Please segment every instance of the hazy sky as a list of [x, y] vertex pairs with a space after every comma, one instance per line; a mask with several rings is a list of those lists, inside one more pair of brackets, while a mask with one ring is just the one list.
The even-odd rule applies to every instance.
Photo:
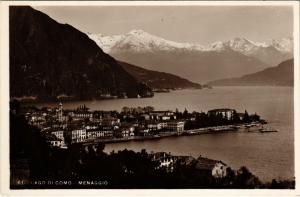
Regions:
[[54, 19], [62, 23], [67, 23], [84, 32], [99, 33], [106, 35], [113, 35], [126, 33], [133, 29], [141, 29], [152, 34], [171, 40], [183, 42], [196, 42], [202, 44], [209, 44], [213, 42], [227, 40], [236, 37], [243, 37], [255, 41], [264, 41], [271, 38], [278, 38], [292, 36], [293, 28], [293, 11], [292, 7], [274, 6], [253, 6], [249, 7], [243, 6], [187, 6], [183, 7], [177, 6], [160, 7], [140, 6], [130, 6], [117, 7], [109, 6], [103, 7], [99, 6], [95, 7], [87, 6], [67, 6], [61, 7], [48, 6], [46, 7], [33, 7], [47, 14]]

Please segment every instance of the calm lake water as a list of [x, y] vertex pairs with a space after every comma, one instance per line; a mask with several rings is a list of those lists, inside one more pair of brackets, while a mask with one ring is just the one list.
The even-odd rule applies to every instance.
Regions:
[[[177, 108], [183, 111], [185, 107], [189, 111], [205, 111], [216, 108], [233, 108], [241, 112], [248, 111], [248, 113], [256, 113], [269, 122], [269, 126], [280, 131], [276, 133], [256, 133], [240, 132], [234, 133], [212, 134], [193, 136], [175, 137], [146, 141], [139, 141], [111, 144], [106, 144], [105, 151], [129, 149], [137, 151], [144, 149], [148, 151], [163, 151], [170, 152], [175, 155], [190, 155], [197, 158], [200, 155], [214, 159], [221, 160], [230, 166], [236, 169], [244, 165], [262, 180], [269, 180], [273, 178], [278, 178], [285, 179], [294, 177], [294, 125], [293, 88], [285, 87], [214, 87], [213, 89], [193, 90], [182, 90], [169, 93], [156, 93], [153, 98], [137, 99], [123, 99], [64, 103], [64, 108], [74, 109], [81, 104], [84, 104], [92, 110], [120, 110], [124, 106], [154, 106], [156, 110], [174, 110]], [[38, 104], [41, 106], [52, 106], [58, 104]]]

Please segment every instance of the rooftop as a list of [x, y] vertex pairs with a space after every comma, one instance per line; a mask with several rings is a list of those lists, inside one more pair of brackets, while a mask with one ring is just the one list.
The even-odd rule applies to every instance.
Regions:
[[217, 112], [230, 111], [236, 111], [234, 109], [226, 108], [221, 108], [219, 109], [215, 109], [207, 111], [210, 112]]
[[214, 167], [216, 163], [220, 162], [224, 165], [227, 165], [225, 164], [221, 161], [210, 159], [203, 157], [200, 156], [197, 160], [196, 166], [194, 166], [198, 169], [205, 170], [212, 170]]
[[45, 139], [48, 141], [62, 141], [62, 140], [58, 138], [53, 134], [45, 134]]

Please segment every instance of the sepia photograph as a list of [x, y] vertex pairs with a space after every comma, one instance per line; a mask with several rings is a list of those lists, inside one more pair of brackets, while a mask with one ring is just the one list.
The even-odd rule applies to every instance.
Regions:
[[7, 4], [1, 8], [6, 10], [8, 17], [3, 26], [7, 23], [7, 77], [8, 96], [7, 129], [2, 131], [7, 135], [7, 169], [9, 190], [88, 189], [94, 190], [111, 189], [209, 189], [213, 190], [228, 189], [278, 190], [295, 191], [296, 187], [296, 148], [297, 116], [298, 88], [299, 25], [299, 2], [289, 2], [256, 4], [239, 2], [208, 4], [203, 2], [183, 3], [149, 2], [145, 4], [138, 2], [126, 2], [62, 4], [56, 2], [40, 3], [28, 2]]

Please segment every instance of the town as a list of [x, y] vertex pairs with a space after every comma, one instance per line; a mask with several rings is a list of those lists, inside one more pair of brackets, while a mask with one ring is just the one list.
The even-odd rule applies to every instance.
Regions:
[[[251, 129], [266, 122], [256, 114], [249, 115], [247, 111], [240, 113], [233, 109], [226, 108], [209, 110], [208, 112], [193, 112], [174, 110], [157, 111], [152, 107], [123, 107], [120, 112], [116, 111], [93, 111], [82, 105], [75, 109], [64, 109], [63, 103], [59, 103], [56, 107], [46, 107], [38, 108], [34, 106], [25, 105], [12, 101], [10, 105], [10, 117], [12, 130], [14, 131], [11, 135], [11, 146], [16, 147], [11, 154], [11, 168], [14, 173], [10, 179], [14, 188], [134, 188], [138, 186], [142, 188], [174, 188], [178, 183], [184, 188], [284, 188], [293, 187], [294, 181], [275, 181], [263, 183], [244, 166], [236, 170], [217, 158], [212, 159], [200, 154], [197, 158], [190, 155], [175, 155], [170, 152], [147, 152], [145, 148], [138, 152], [125, 149], [108, 153], [104, 151], [106, 143], [134, 140], [160, 139], [162, 137], [224, 132], [234, 132]], [[19, 176], [22, 176], [22, 183], [20, 184]], [[34, 151], [37, 153], [29, 157]], [[62, 176], [64, 181], [60, 182]]]
[[211, 133], [227, 131], [235, 131], [242, 127], [251, 127], [265, 122], [257, 114], [249, 115], [247, 111], [244, 113], [238, 113], [233, 109], [217, 109], [211, 110], [206, 113], [202, 112], [188, 112], [186, 109], [182, 112], [176, 109], [175, 111], [168, 110], [164, 111], [156, 111], [152, 106], [140, 107], [123, 107], [121, 112], [115, 111], [91, 111], [84, 104], [73, 110], [68, 109], [64, 109], [63, 104], [59, 103], [55, 108], [44, 107], [40, 109], [35, 107], [23, 107], [22, 112], [30, 125], [38, 127], [46, 140], [52, 147], [67, 148], [68, 145], [75, 143], [93, 143], [104, 142], [102, 143], [119, 142], [133, 140], [139, 140], [154, 139], [171, 136], [190, 135], [205, 133]]

